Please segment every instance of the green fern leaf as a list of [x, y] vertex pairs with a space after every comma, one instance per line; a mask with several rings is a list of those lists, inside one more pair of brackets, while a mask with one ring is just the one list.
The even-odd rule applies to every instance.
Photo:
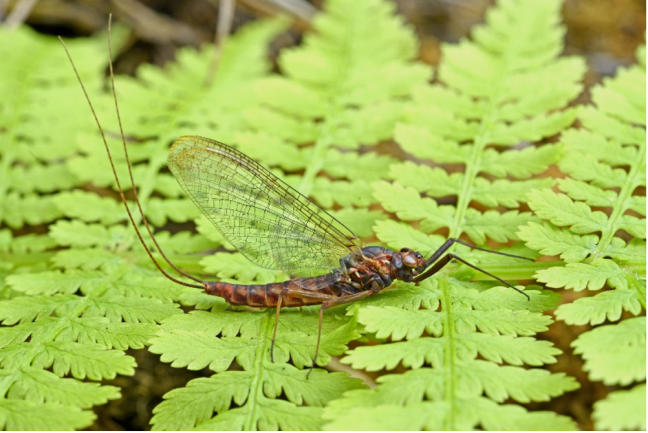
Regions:
[[[580, 115], [584, 125], [591, 130], [569, 130], [563, 137], [568, 149], [559, 167], [576, 179], [560, 180], [559, 187], [568, 195], [539, 190], [530, 194], [530, 206], [542, 217], [558, 225], [568, 227], [559, 232], [546, 226], [542, 232], [531, 226], [522, 229], [520, 234], [530, 247], [554, 254], [571, 250], [575, 254], [562, 257], [568, 262], [567, 267], [549, 269], [538, 273], [539, 279], [552, 287], [598, 290], [606, 283], [620, 290], [634, 290], [636, 301], [629, 300], [624, 292], [617, 296], [603, 293], [591, 299], [559, 307], [557, 316], [569, 323], [582, 323], [588, 317], [594, 323], [600, 323], [601, 317], [618, 317], [618, 307], [637, 312], [637, 301], [645, 306], [645, 242], [635, 238], [632, 245], [641, 246], [637, 254], [627, 255], [623, 252], [629, 250], [622, 239], [615, 237], [617, 230], [622, 229], [639, 238], [645, 238], [645, 221], [623, 213], [640, 200], [632, 199], [631, 193], [639, 186], [645, 185], [645, 129], [623, 122], [635, 117], [632, 110], [645, 108], [645, 101], [637, 101], [633, 92], [643, 86], [643, 82], [635, 80], [636, 76], [645, 76], [645, 68], [633, 67], [595, 89], [592, 96], [598, 108], [588, 107], [581, 110]], [[625, 114], [604, 105], [611, 97], [614, 101], [625, 100], [619, 105], [626, 108]], [[589, 206], [608, 207], [614, 210], [609, 217], [599, 211], [592, 211]], [[571, 243], [571, 247], [554, 245], [558, 232], [563, 242]], [[603, 236], [591, 235], [580, 237], [576, 235], [600, 231]], [[616, 165], [630, 165], [629, 171], [622, 170]], [[605, 256], [613, 257], [615, 261], [600, 259]], [[607, 188], [620, 188], [619, 192]], [[597, 301], [598, 296], [605, 297]], [[645, 125], [644, 119], [639, 124]], [[604, 300], [611, 303], [604, 305]]]
[[571, 226], [571, 231], [578, 234], [585, 234], [600, 231], [606, 229], [607, 217], [603, 212], [597, 211], [592, 211], [590, 207], [581, 202], [575, 202], [564, 194], [557, 194], [549, 190], [535, 191], [529, 193], [529, 203], [539, 217], [550, 221], [557, 226]]
[[[440, 430], [450, 421], [448, 418], [449, 408], [441, 402], [423, 402], [409, 405], [405, 407], [385, 404], [372, 409], [360, 408], [353, 408], [335, 421], [327, 425], [328, 430], [340, 430], [357, 428], [361, 425], [366, 425], [368, 430]], [[468, 429], [472, 423], [465, 420], [481, 421], [487, 430], [532, 430], [539, 425], [547, 426], [548, 430], [564, 431], [577, 429], [575, 425], [565, 417], [558, 416], [551, 412], [528, 412], [522, 407], [511, 405], [498, 405], [485, 398], [458, 399], [454, 408], [459, 419], [456, 421], [459, 427]]]
[[70, 430], [82, 428], [91, 425], [96, 416], [93, 412], [81, 410], [77, 408], [68, 406], [63, 406], [56, 404], [33, 402], [28, 400], [10, 399], [4, 398], [0, 400], [0, 426], [4, 429], [8, 430], [39, 431], [62, 429]]
[[[155, 410], [157, 414], [153, 420], [155, 428], [170, 430], [186, 429], [205, 422], [212, 417], [213, 412], [229, 414], [228, 409], [232, 401], [240, 406], [245, 406], [256, 375], [249, 371], [237, 372], [230, 371], [221, 373], [210, 378], [198, 379], [192, 381], [184, 388], [171, 391], [164, 402]], [[357, 380], [348, 378], [342, 373], [327, 374], [317, 370], [308, 380], [296, 377], [294, 367], [288, 365], [268, 364], [266, 368], [266, 379], [262, 401], [269, 397], [273, 398], [284, 392], [290, 402], [298, 406], [304, 402], [310, 406], [322, 406], [345, 391], [357, 387]], [[184, 416], [181, 408], [194, 408], [189, 417]], [[262, 413], [260, 421], [269, 415]], [[329, 380], [339, 376], [340, 380]], [[294, 405], [294, 410], [299, 410]]]
[[234, 279], [243, 284], [255, 283], [260, 284], [289, 279], [285, 273], [267, 269], [252, 263], [240, 253], [218, 253], [204, 258], [201, 263], [207, 273], [214, 275], [221, 280]]
[[[380, 417], [385, 405], [390, 405], [393, 416], [407, 425], [409, 413], [416, 412], [422, 414], [413, 418], [429, 424], [412, 428], [427, 428], [431, 425], [438, 429], [450, 422], [448, 415], [453, 412], [461, 429], [479, 423], [490, 427], [489, 423], [496, 422], [501, 426], [511, 425], [509, 418], [493, 417], [476, 408], [490, 407], [498, 411], [507, 408], [523, 411], [522, 407], [511, 405], [499, 406], [489, 399], [479, 396], [483, 392], [493, 399], [500, 400], [512, 393], [523, 400], [530, 397], [534, 399], [546, 400], [552, 395], [561, 394], [565, 389], [573, 389], [578, 386], [574, 380], [561, 374], [552, 374], [543, 370], [526, 370], [515, 367], [497, 367], [482, 360], [457, 364], [457, 372], [452, 375], [457, 379], [455, 407], [451, 410], [442, 399], [447, 373], [444, 368], [436, 369], [424, 368], [410, 371], [402, 375], [393, 375], [383, 376], [379, 379], [380, 385], [375, 392], [359, 391], [346, 392], [345, 398], [332, 402], [325, 411], [324, 418], [331, 418], [334, 414], [337, 423], [343, 420], [351, 423], [346, 428], [356, 428], [365, 424], [364, 420]], [[507, 388], [507, 381], [503, 375], [497, 378], [501, 380], [490, 382], [492, 376], [486, 375], [481, 376], [476, 372], [488, 365], [485, 372], [492, 373], [499, 370], [501, 374], [515, 371], [525, 376], [525, 380], [533, 381], [542, 377], [543, 389], [534, 388], [531, 383], [517, 382], [514, 388]], [[575, 429], [574, 423], [564, 417], [548, 413], [538, 412], [533, 414], [525, 413], [529, 419], [523, 420], [531, 425], [530, 421], [549, 421], [545, 418], [556, 417], [554, 421], [569, 429]], [[353, 418], [349, 416], [359, 414], [358, 408], [363, 408], [364, 418]], [[423, 403], [419, 402], [424, 396], [430, 400]], [[329, 429], [336, 424], [329, 424]], [[549, 374], [552, 380], [547, 381]]]
[[590, 263], [571, 263], [559, 268], [552, 268], [542, 272], [538, 280], [546, 283], [550, 287], [563, 287], [580, 291], [586, 288], [590, 290], [600, 290], [607, 283], [611, 286], [623, 289], [627, 289], [627, 283], [624, 277], [625, 273], [615, 262], [603, 259], [596, 259]]
[[[13, 30], [5, 29], [0, 33], [1, 45], [0, 54], [7, 64], [0, 73], [0, 92], [3, 96], [0, 106], [0, 140], [3, 144], [0, 150], [0, 180], [0, 221], [13, 228], [21, 228], [25, 223], [35, 225], [49, 222], [61, 216], [51, 200], [56, 194], [36, 195], [35, 192], [51, 193], [81, 184], [65, 165], [64, 158], [73, 154], [75, 150], [70, 138], [79, 131], [88, 131], [93, 126], [79, 121], [85, 113], [82, 96], [78, 91], [75, 76], [69, 73], [66, 56], [58, 41], [38, 34], [26, 27]], [[71, 41], [71, 48], [78, 50], [84, 61], [78, 70], [89, 88], [95, 88], [99, 84], [102, 56], [96, 40], [82, 41]], [[62, 111], [59, 103], [63, 100], [70, 101], [70, 107]]]
[[48, 196], [40, 196], [33, 194], [29, 194], [21, 195], [15, 192], [10, 192], [3, 197], [3, 219], [10, 228], [19, 228], [26, 224], [37, 225], [45, 223], [63, 216], [55, 203], [56, 197]]
[[[365, 181], [355, 180], [357, 181], [346, 181], [344, 180], [332, 181], [324, 177], [317, 177], [313, 182], [312, 191], [313, 199], [324, 208], [332, 207], [336, 203], [343, 207], [349, 207], [354, 206], [365, 207], [370, 205], [373, 201], [371, 184]], [[292, 178], [288, 177], [287, 181], [295, 187], [297, 178]]]
[[[645, 219], [627, 214], [630, 209], [645, 218], [645, 197], [633, 196], [637, 188], [646, 186], [645, 131], [646, 100], [638, 95], [645, 90], [645, 63], [620, 70], [591, 91], [595, 106], [581, 108], [579, 116], [584, 129], [566, 131], [562, 138], [566, 149], [558, 166], [571, 177], [560, 180], [557, 185], [564, 195], [545, 190], [531, 192], [529, 205], [539, 216], [565, 228], [559, 229], [548, 224], [524, 226], [519, 233], [529, 246], [546, 254], [559, 254], [568, 263], [563, 267], [553, 267], [537, 272], [537, 278], [550, 287], [592, 291], [611, 288], [594, 296], [582, 297], [571, 303], [562, 305], [556, 311], [557, 318], [569, 324], [599, 325], [608, 320], [621, 322], [596, 327], [580, 335], [572, 344], [585, 361], [584, 367], [592, 380], [599, 380], [606, 384], [628, 385], [646, 379], [645, 353], [646, 339], [645, 317], [623, 318], [625, 312], [639, 316], [646, 307], [646, 276]], [[640, 428], [645, 425], [645, 385], [638, 385], [631, 391], [618, 391], [595, 403], [594, 416], [597, 428], [607, 429]], [[645, 55], [645, 47], [641, 47], [639, 55]]]
[[74, 269], [92, 270], [101, 269], [109, 269], [117, 267], [123, 263], [123, 259], [109, 251], [97, 248], [75, 248], [56, 252], [52, 258], [52, 261], [55, 267], [69, 270]]
[[[162, 354], [162, 360], [178, 367], [193, 369], [209, 368], [219, 373], [208, 379], [198, 379], [189, 383], [186, 388], [176, 389], [165, 396], [165, 401], [156, 408], [152, 423], [156, 429], [214, 428], [229, 423], [227, 428], [242, 428], [261, 429], [293, 426], [297, 428], [318, 428], [321, 424], [320, 411], [315, 408], [341, 396], [343, 392], [361, 387], [359, 380], [350, 378], [344, 373], [326, 373], [318, 369], [307, 380], [306, 373], [298, 369], [310, 364], [316, 337], [317, 315], [305, 316], [291, 310], [281, 314], [274, 352], [275, 363], [271, 363], [267, 352], [274, 321], [274, 310], [265, 313], [220, 311], [216, 313], [196, 312], [171, 318], [163, 324], [163, 331], [153, 341], [151, 351]], [[341, 354], [349, 340], [357, 337], [355, 320], [337, 318], [326, 315], [324, 322], [318, 363], [327, 364], [331, 354]], [[272, 408], [278, 408], [282, 414], [292, 408], [292, 414], [285, 419], [279, 418]], [[242, 367], [244, 371], [226, 371], [234, 360]], [[283, 392], [289, 401], [276, 400]], [[232, 401], [242, 407], [229, 410]], [[290, 357], [297, 368], [285, 363]], [[310, 407], [299, 407], [305, 403]]]
[[64, 215], [70, 218], [77, 218], [85, 222], [99, 221], [103, 224], [113, 224], [127, 219], [127, 215], [123, 205], [111, 199], [104, 197], [100, 197], [95, 194], [81, 191], [59, 193], [54, 199], [54, 202]]
[[[48, 235], [43, 235], [29, 234], [18, 237], [13, 237], [10, 231], [6, 230], [0, 230], [0, 250], [5, 252], [9, 251], [17, 254], [34, 253], [43, 252], [56, 246], [56, 242]], [[7, 257], [7, 261], [11, 258]]]
[[[27, 366], [23, 366], [19, 371], [20, 380], [13, 383], [9, 390], [8, 398], [23, 399], [38, 402], [55, 403], [67, 406], [86, 408], [96, 405], [104, 404], [110, 399], [120, 398], [118, 388], [110, 386], [101, 386], [96, 383], [79, 382], [73, 379], [63, 379], [51, 372]], [[0, 377], [17, 373], [4, 370], [0, 373]]]
[[[547, 342], [543, 342], [530, 338], [517, 338], [501, 335], [492, 335], [475, 333], [461, 335], [456, 339], [458, 358], [467, 360], [474, 359], [477, 353], [487, 360], [498, 363], [506, 362], [515, 365], [529, 364], [539, 366], [543, 364], [556, 362], [554, 355], [561, 353]], [[436, 367], [443, 365], [444, 347], [448, 342], [446, 337], [431, 339], [414, 339], [382, 346], [370, 350], [366, 347], [360, 347], [351, 351], [344, 360], [356, 369], [364, 369], [370, 371], [377, 371], [383, 369], [394, 369], [399, 363], [408, 368], [420, 368], [424, 362]]]
[[52, 271], [35, 274], [17, 275], [8, 276], [7, 283], [13, 285], [15, 290], [30, 295], [52, 295], [56, 293], [72, 294], [76, 292], [82, 284], [92, 284], [93, 280], [100, 280], [104, 276], [100, 273], [94, 272], [71, 271], [64, 274], [57, 271]]
[[569, 324], [584, 325], [588, 323], [595, 325], [601, 324], [606, 320], [615, 321], [619, 320], [623, 311], [628, 311], [636, 315], [641, 313], [642, 306], [635, 291], [631, 290], [616, 290], [614, 291], [606, 291], [594, 297], [580, 298], [570, 304], [565, 304], [557, 311], [556, 316], [559, 320], [563, 320]]
[[63, 220], [59, 220], [50, 227], [49, 235], [55, 240], [58, 245], [84, 248], [96, 246], [114, 248], [125, 236], [127, 228], [123, 226], [115, 226], [108, 228], [102, 225], [96, 224], [87, 224], [78, 220], [67, 221]]
[[646, 419], [644, 415], [646, 404], [646, 386], [645, 385], [638, 385], [627, 391], [617, 391], [610, 393], [606, 399], [596, 402], [594, 406], [594, 418], [598, 430], [646, 430]]
[[[451, 238], [465, 234], [480, 246], [490, 239], [501, 243], [517, 239], [518, 227], [537, 220], [529, 213], [516, 210], [527, 199], [526, 193], [538, 185], [553, 186], [553, 180], [524, 180], [545, 170], [561, 156], [560, 146], [502, 151], [491, 146], [511, 146], [526, 140], [537, 141], [557, 133], [574, 122], [576, 110], [560, 110], [580, 92], [584, 65], [581, 58], [556, 58], [562, 47], [557, 43], [562, 30], [557, 24], [559, 2], [538, 3], [503, 1], [487, 15], [487, 24], [474, 31], [474, 42], [465, 41], [456, 46], [445, 47], [438, 78], [445, 86], [418, 87], [415, 102], [406, 108], [406, 124], [398, 125], [395, 136], [405, 151], [446, 164], [464, 164], [465, 173], [452, 173], [407, 162], [392, 164], [389, 175], [396, 183], [375, 182], [373, 194], [384, 208], [402, 220], [418, 222], [418, 229], [389, 221], [377, 221], [375, 228], [378, 238], [389, 245], [413, 247], [428, 257], [446, 240], [432, 232], [447, 228]], [[350, 392], [324, 409], [326, 428], [365, 429], [378, 426], [369, 420], [381, 419], [380, 429], [390, 424], [383, 416], [386, 410], [399, 422], [398, 429], [437, 429], [509, 428], [517, 423], [538, 428], [537, 422], [566, 429], [576, 428], [571, 420], [549, 413], [529, 413], [518, 406], [499, 406], [508, 397], [520, 402], [544, 401], [579, 387], [573, 377], [518, 367], [525, 363], [537, 366], [554, 361], [560, 350], [531, 338], [552, 323], [542, 312], [557, 307], [559, 296], [529, 289], [530, 301], [506, 288], [469, 284], [475, 273], [462, 267], [421, 283], [415, 301], [396, 301], [405, 294], [412, 297], [412, 292], [400, 287], [381, 298], [358, 301], [359, 321], [377, 339], [389, 338], [391, 343], [353, 349], [341, 362], [369, 370], [393, 369], [400, 365], [412, 369], [401, 375], [380, 376], [375, 390]], [[502, 267], [522, 266], [518, 260], [511, 261], [472, 253], [467, 248], [457, 247], [457, 254], [472, 263], [483, 262]], [[555, 72], [565, 77], [540, 94], [527, 92], [529, 88], [545, 87]], [[439, 205], [433, 198], [421, 197], [420, 192], [436, 197], [457, 196], [457, 205]], [[504, 212], [494, 209], [478, 210], [470, 207], [470, 202], [513, 208]], [[490, 414], [516, 412], [509, 424]], [[477, 399], [490, 409], [478, 414], [474, 407]], [[484, 173], [502, 178], [493, 181]], [[517, 366], [503, 366], [504, 361]], [[502, 179], [510, 176], [521, 180]]]
[[[299, 47], [279, 52], [279, 74], [270, 76], [265, 53], [269, 40], [288, 24], [278, 20], [245, 25], [223, 45], [211, 86], [203, 83], [214, 49], [178, 50], [176, 62], [162, 69], [144, 65], [135, 78], [117, 77], [133, 172], [146, 215], [153, 226], [196, 220], [199, 234], [158, 232], [158, 241], [172, 262], [193, 275], [216, 274], [215, 278], [260, 283], [289, 278], [221, 251], [209, 258], [195, 253], [234, 248], [201, 216], [165, 168], [167, 146], [180, 134], [201, 134], [233, 144], [329, 210], [357, 234], [397, 248], [412, 247], [428, 256], [450, 237], [467, 237], [477, 244], [506, 243], [502, 252], [537, 257], [514, 240], [523, 239], [531, 249], [566, 261], [527, 263], [456, 246], [450, 251], [508, 281], [538, 279], [549, 287], [600, 290], [599, 294], [559, 306], [555, 316], [569, 324], [590, 325], [627, 318], [583, 334], [574, 345], [591, 377], [612, 385], [628, 385], [645, 380], [645, 318], [626, 319], [645, 311], [645, 197], [639, 195], [645, 185], [645, 46], [638, 51], [639, 66], [629, 67], [590, 91], [596, 107], [564, 109], [582, 90], [583, 60], [560, 56], [564, 31], [558, 20], [559, 1], [500, 0], [466, 41], [444, 47], [436, 85], [427, 84], [431, 69], [413, 61], [418, 51], [413, 33], [385, 0], [328, 1]], [[380, 376], [371, 391], [346, 374], [316, 370], [306, 379], [317, 337], [318, 307], [281, 312], [273, 364], [268, 356], [275, 311], [240, 311], [199, 289], [181, 287], [161, 277], [130, 228], [112, 174], [85, 103], [57, 41], [20, 29], [0, 34], [0, 52], [8, 65], [0, 71], [0, 223], [12, 228], [48, 224], [46, 235], [0, 230], [0, 380], [0, 428], [34, 430], [87, 428], [96, 416], [88, 409], [119, 397], [119, 389], [96, 381], [134, 373], [135, 360], [122, 351], [148, 346], [176, 368], [210, 368], [216, 373], [170, 392], [155, 410], [155, 429], [383, 429], [572, 430], [577, 426], [565, 416], [522, 408], [518, 403], [544, 402], [579, 386], [570, 377], [540, 369], [562, 352], [534, 336], [552, 323], [542, 312], [556, 308], [561, 296], [534, 286], [522, 288], [531, 301], [464, 265], [450, 266], [418, 285], [398, 282], [391, 291], [325, 313], [319, 366], [344, 353], [351, 339], [381, 343], [351, 349], [342, 361], [359, 369], [400, 371]], [[593, 406], [597, 428], [645, 428], [645, 386], [641, 383], [628, 391], [614, 391]], [[102, 91], [105, 38], [69, 44], [91, 95]], [[129, 184], [116, 123], [102, 119], [114, 109], [106, 92], [94, 102], [108, 133], [119, 176]], [[419, 163], [396, 161], [368, 147], [393, 138]], [[577, 118], [584, 129], [567, 131], [556, 145], [545, 143]], [[547, 167], [557, 162], [568, 178], [555, 180]], [[385, 219], [377, 204], [408, 224]], [[176, 303], [202, 310], [183, 315]], [[423, 165], [429, 160], [452, 167]]]
[[558, 255], [568, 263], [581, 261], [595, 250], [598, 239], [595, 235], [578, 236], [572, 233], [568, 230], [561, 230], [551, 225], [546, 224], [542, 225], [535, 223], [531, 223], [521, 228], [518, 233], [520, 237], [526, 241], [527, 246], [533, 249], [537, 250], [546, 255]]
[[214, 243], [212, 241], [201, 235], [188, 232], [179, 232], [171, 235], [169, 232], [156, 232], [156, 238], [162, 249], [166, 252], [170, 253], [185, 254], [201, 252], [214, 247]]
[[369, 210], [360, 208], [347, 208], [336, 211], [330, 211], [329, 213], [338, 220], [343, 221], [345, 225], [361, 238], [369, 238], [373, 233], [373, 228], [378, 221], [383, 221], [386, 217], [382, 212]]
[[129, 348], [139, 349], [145, 347], [149, 339], [153, 337], [157, 330], [157, 326], [150, 324], [114, 323], [105, 318], [100, 317], [96, 318], [70, 319], [69, 328], [62, 332], [58, 338], [69, 338], [82, 343], [98, 343], [109, 348], [115, 348], [121, 350], [125, 350]]
[[[151, 265], [130, 228], [113, 224], [126, 221], [127, 217], [121, 202], [92, 193], [77, 190], [58, 193], [34, 203], [13, 193], [9, 202], [13, 207], [7, 215], [14, 226], [25, 220], [36, 224], [64, 215], [72, 220], [58, 222], [52, 226], [45, 248], [66, 247], [51, 255], [51, 265], [40, 269], [23, 269], [6, 280], [18, 297], [0, 303], [0, 315], [5, 325], [20, 324], [0, 331], [0, 353], [6, 378], [4, 387], [16, 391], [8, 395], [17, 402], [40, 405], [45, 412], [52, 403], [43, 400], [49, 389], [59, 386], [56, 396], [61, 419], [55, 428], [82, 428], [92, 422], [93, 417], [78, 410], [118, 398], [117, 389], [78, 381], [84, 377], [94, 381], [122, 374], [133, 374], [134, 360], [121, 350], [145, 347], [158, 330], [157, 322], [181, 312], [173, 300], [194, 301], [201, 306], [217, 307], [218, 303], [208, 304], [185, 289], [179, 288], [148, 269]], [[141, 144], [129, 146], [134, 164], [133, 175], [140, 188], [139, 196], [152, 224], [160, 225], [169, 220], [185, 223], [199, 214], [187, 198], [181, 198], [180, 188], [168, 174], [159, 172], [166, 160], [166, 149], [171, 139], [180, 129], [197, 127], [209, 135], [223, 127], [232, 134], [246, 122], [242, 111], [257, 100], [247, 82], [265, 73], [264, 48], [269, 40], [286, 25], [281, 21], [256, 23], [230, 39], [222, 55], [215, 83], [207, 92], [201, 79], [185, 81], [188, 76], [203, 76], [213, 51], [207, 48], [199, 53], [185, 51], [180, 53], [178, 66], [171, 66], [167, 72], [145, 67], [139, 75], [147, 85], [125, 78], [117, 78], [118, 89], [125, 89], [130, 98], [120, 102], [129, 137], [141, 138]], [[67, 138], [67, 149], [58, 149], [59, 158], [68, 157], [67, 164], [49, 166], [46, 172], [36, 164], [27, 171], [16, 171], [13, 180], [18, 181], [28, 175], [38, 174], [42, 181], [57, 174], [57, 179], [34, 189], [45, 193], [91, 181], [95, 186], [116, 188], [104, 150], [98, 143], [94, 125], [86, 121], [84, 127], [69, 135], [79, 138], [76, 142]], [[178, 234], [171, 236], [164, 233], [158, 239], [172, 259], [183, 266], [184, 255], [213, 248], [214, 244], [201, 235]], [[118, 172], [127, 180], [120, 142], [111, 138], [109, 145], [116, 156]], [[28, 368], [40, 375], [35, 381], [17, 373]], [[96, 105], [100, 115], [111, 107], [101, 98]], [[24, 181], [19, 192], [31, 193], [31, 184]], [[8, 248], [25, 248], [10, 238]], [[213, 104], [213, 100], [230, 101], [228, 106]], [[158, 102], [153, 108], [148, 105], [153, 94]], [[100, 74], [97, 68], [96, 78], [85, 83], [99, 83]], [[173, 97], [160, 88], [175, 88]], [[66, 81], [77, 85], [68, 70]], [[153, 192], [161, 193], [164, 199], [150, 197]], [[82, 99], [76, 106], [87, 111]], [[87, 119], [86, 111], [74, 118]], [[220, 115], [213, 110], [221, 108], [225, 111]], [[68, 394], [76, 390], [76, 400]], [[51, 203], [49, 211], [42, 203]], [[53, 272], [52, 267], [66, 270]], [[214, 125], [213, 118], [223, 122]], [[67, 71], [67, 62], [60, 62]]]
[[593, 380], [601, 380], [606, 384], [617, 384], [626, 385], [636, 381], [646, 380], [646, 317], [638, 317], [622, 321], [618, 324], [601, 326], [581, 335], [574, 341], [575, 353], [582, 355], [586, 362], [584, 368]]
[[49, 316], [57, 310], [70, 310], [78, 299], [75, 295], [55, 295], [51, 296], [18, 297], [8, 301], [4, 301], [0, 302], [0, 317], [5, 325], [11, 325], [20, 321], [22, 323]]
[[317, 430], [321, 424], [320, 419], [321, 409], [308, 407], [298, 407], [282, 400], [258, 399], [256, 404], [230, 410], [219, 416], [197, 426], [197, 430], [226, 430], [230, 429], [241, 430], [262, 430], [275, 431], [280, 429], [288, 431], [307, 430]]
[[434, 200], [429, 198], [422, 198], [413, 187], [404, 187], [397, 183], [391, 184], [384, 182], [375, 183], [374, 194], [386, 210], [395, 213], [399, 219], [406, 221], [421, 220], [421, 227], [429, 231], [433, 231], [439, 228], [451, 224], [454, 213], [454, 209], [449, 206], [438, 206]]
[[[271, 152], [255, 150], [258, 145], [246, 136], [237, 141], [245, 152], [265, 163], [277, 165], [289, 170], [304, 169], [304, 175], [288, 183], [326, 208], [332, 208], [336, 203], [343, 207], [365, 207], [375, 202], [368, 181], [385, 178], [394, 159], [369, 153], [341, 152], [333, 146], [356, 150], [363, 144], [372, 145], [390, 137], [403, 108], [404, 100], [412, 95], [412, 86], [426, 82], [431, 73], [429, 69], [412, 61], [416, 52], [416, 43], [412, 33], [393, 14], [393, 6], [381, 0], [366, 0], [359, 2], [329, 1], [325, 5], [324, 12], [313, 21], [313, 32], [306, 35], [302, 46], [282, 53], [278, 61], [284, 76], [274, 76], [260, 81], [257, 90], [265, 106], [251, 111], [248, 120], [252, 128], [270, 135], [268, 145], [280, 142], [286, 152]], [[297, 152], [286, 147], [314, 141], [314, 146]], [[316, 176], [324, 171], [336, 180]]]
[[135, 362], [132, 358], [123, 356], [123, 352], [114, 350], [106, 351], [103, 345], [91, 345], [72, 342], [53, 342], [44, 346], [45, 353], [36, 357], [32, 365], [37, 368], [47, 368], [52, 367], [54, 373], [60, 376], [70, 373], [74, 377], [79, 379], [88, 378], [94, 380], [98, 380], [106, 378], [111, 379], [118, 374], [130, 375], [134, 373]]

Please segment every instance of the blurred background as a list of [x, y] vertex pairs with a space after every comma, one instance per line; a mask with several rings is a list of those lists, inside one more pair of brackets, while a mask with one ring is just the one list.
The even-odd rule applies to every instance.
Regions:
[[[273, 55], [286, 46], [298, 44], [304, 31], [308, 29], [313, 17], [321, 7], [323, 0], [106, 0], [0, 0], [0, 18], [8, 25], [26, 24], [43, 33], [68, 37], [87, 36], [105, 29], [108, 14], [112, 13], [115, 20], [124, 24], [131, 30], [126, 43], [116, 62], [117, 73], [133, 74], [140, 63], [161, 65], [173, 59], [176, 49], [182, 46], [198, 46], [203, 43], [221, 39], [247, 22], [268, 16], [280, 14], [291, 16], [295, 21], [290, 31], [274, 43]], [[565, 54], [576, 54], [586, 57], [589, 65], [588, 86], [598, 81], [604, 76], [612, 75], [618, 66], [633, 63], [636, 46], [644, 41], [646, 4], [640, 0], [565, 0], [563, 16], [567, 29]], [[440, 42], [455, 42], [468, 34], [472, 26], [483, 21], [485, 10], [495, 2], [489, 0], [393, 0], [397, 10], [415, 29], [420, 41], [420, 60], [434, 66], [440, 60]]]

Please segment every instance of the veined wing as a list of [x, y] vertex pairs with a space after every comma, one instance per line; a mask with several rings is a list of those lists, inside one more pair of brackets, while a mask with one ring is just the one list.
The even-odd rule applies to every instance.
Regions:
[[231, 243], [247, 258], [262, 267], [281, 270], [300, 276], [311, 276], [324, 273], [339, 266], [339, 259], [351, 253], [359, 254], [362, 243], [347, 227], [253, 160], [235, 149], [211, 139], [194, 136], [186, 136], [178, 139], [170, 149], [168, 164], [172, 172], [186, 193], [223, 235]]

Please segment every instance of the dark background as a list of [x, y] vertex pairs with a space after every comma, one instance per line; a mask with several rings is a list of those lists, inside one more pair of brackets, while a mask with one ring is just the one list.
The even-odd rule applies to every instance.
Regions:
[[[35, 3], [23, 22], [42, 32], [62, 36], [87, 36], [105, 29], [109, 13], [132, 29], [125, 49], [117, 60], [118, 72], [133, 74], [140, 62], [161, 65], [173, 59], [175, 50], [182, 45], [197, 46], [203, 43], [214, 41], [221, 0], [42, 0]], [[589, 65], [588, 85], [600, 80], [601, 76], [612, 75], [618, 66], [633, 63], [635, 48], [644, 41], [646, 4], [639, 0], [565, 0], [562, 19], [567, 27], [565, 54], [584, 55]], [[488, 0], [394, 0], [397, 10], [415, 29], [420, 41], [420, 60], [433, 65], [439, 62], [441, 42], [455, 42], [468, 35], [472, 26], [483, 21], [485, 10], [494, 3]], [[293, 16], [295, 22], [289, 34], [281, 37], [273, 49], [275, 56], [281, 47], [298, 44], [304, 31], [308, 30], [310, 16], [322, 7], [322, 0], [291, 0], [284, 3], [295, 3], [295, 7], [287, 10], [276, 6], [274, 0], [238, 0], [230, 24], [233, 31], [247, 22], [267, 16], [283, 13]], [[32, 0], [0, 0], [0, 19], [8, 18], [17, 4], [29, 4]]]

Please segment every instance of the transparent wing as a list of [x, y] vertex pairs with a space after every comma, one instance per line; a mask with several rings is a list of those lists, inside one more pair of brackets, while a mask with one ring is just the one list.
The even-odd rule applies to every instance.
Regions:
[[168, 165], [185, 192], [227, 239], [246, 257], [253, 262], [266, 268], [282, 270], [294, 275], [309, 276], [321, 274], [339, 266], [339, 259], [353, 252], [359, 255], [362, 244], [355, 234], [333, 217], [260, 165], [239, 151], [211, 139], [193, 136], [186, 136], [178, 139], [170, 150]]

